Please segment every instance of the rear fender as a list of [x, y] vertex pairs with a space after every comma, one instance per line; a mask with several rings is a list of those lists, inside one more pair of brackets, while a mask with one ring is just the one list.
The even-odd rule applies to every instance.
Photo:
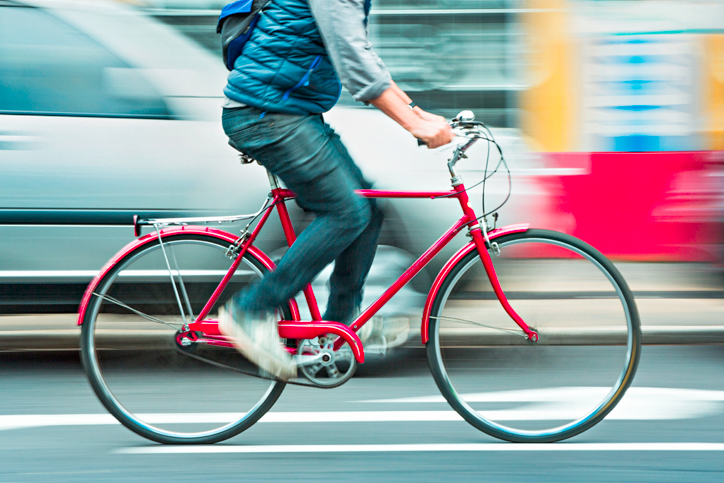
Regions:
[[[85, 313], [90, 303], [92, 295], [100, 282], [123, 258], [139, 248], [154, 242], [158, 237], [158, 233], [154, 231], [133, 241], [120, 250], [116, 255], [112, 257], [94, 278], [86, 289], [79, 308], [78, 325], [82, 325]], [[163, 229], [159, 232], [165, 236], [177, 234], [191, 234], [211, 236], [229, 243], [234, 243], [239, 237], [225, 231], [203, 226], [182, 226]], [[251, 245], [247, 251], [259, 260], [266, 269], [272, 270], [276, 267], [274, 263], [265, 253]], [[299, 309], [296, 301], [290, 299], [290, 307], [292, 319], [299, 320]]]
[[[445, 279], [460, 260], [476, 249], [476, 244], [472, 241], [457, 252], [443, 267], [437, 276], [428, 294], [422, 317], [421, 332], [422, 343], [425, 344], [429, 341], [429, 321], [433, 303]], [[493, 230], [488, 233], [488, 237], [492, 240], [513, 233], [526, 232], [529, 228], [529, 223], [524, 223], [505, 226], [501, 228]]]

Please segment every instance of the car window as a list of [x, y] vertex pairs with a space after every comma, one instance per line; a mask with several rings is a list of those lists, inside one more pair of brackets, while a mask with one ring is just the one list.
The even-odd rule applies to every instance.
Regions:
[[39, 8], [4, 5], [0, 3], [0, 113], [103, 116], [112, 117], [170, 117], [170, 113], [161, 97], [139, 72], [87, 35]]

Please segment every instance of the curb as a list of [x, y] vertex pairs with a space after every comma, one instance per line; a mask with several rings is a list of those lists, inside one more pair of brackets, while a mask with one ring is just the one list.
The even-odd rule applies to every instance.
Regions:
[[[80, 350], [80, 328], [76, 329], [66, 329], [7, 331], [0, 331], [0, 352], [7, 351]], [[724, 326], [648, 326], [643, 328], [643, 345], [679, 345], [724, 344]], [[624, 343], [623, 332], [604, 327], [592, 327], [584, 329], [562, 329], [548, 332], [548, 338], [542, 338], [540, 345], [612, 345]], [[484, 345], [497, 346], [529, 345], [525, 339], [497, 331], [481, 331], [457, 330], [446, 335], [447, 340], [458, 346]], [[103, 340], [113, 343], [115, 349], [120, 345], [127, 349], [157, 349], [170, 346], [172, 341], [167, 330], [147, 331], [142, 335], [137, 334], [132, 338], [117, 331], [107, 331], [99, 341], [99, 345], [103, 345]], [[409, 347], [420, 347], [418, 334], [412, 334], [405, 345]]]

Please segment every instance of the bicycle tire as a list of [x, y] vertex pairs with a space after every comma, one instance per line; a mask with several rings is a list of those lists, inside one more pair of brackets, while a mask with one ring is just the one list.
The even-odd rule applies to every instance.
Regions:
[[[495, 240], [501, 249], [501, 257], [492, 256], [500, 282], [512, 306], [530, 326], [539, 330], [540, 344], [531, 344], [521, 337], [498, 329], [517, 329], [515, 323], [505, 314], [491, 291], [476, 292], [469, 289], [481, 286], [479, 279], [484, 273], [478, 252], [474, 250], [457, 262], [445, 278], [433, 301], [426, 350], [433, 377], [445, 400], [472, 426], [494, 437], [513, 442], [553, 442], [567, 439], [591, 428], [608, 415], [621, 400], [635, 375], [641, 351], [640, 321], [632, 292], [615, 266], [593, 247], [569, 235], [546, 230], [532, 229], [524, 232], [505, 235]], [[461, 313], [484, 314], [485, 324], [450, 316]], [[586, 327], [576, 326], [580, 311], [590, 309], [593, 313]], [[492, 326], [497, 320], [506, 321], [507, 326]], [[465, 394], [465, 391], [483, 389], [482, 393]], [[560, 385], [566, 376], [572, 381]], [[607, 282], [611, 287], [601, 291]], [[572, 317], [574, 324], [565, 325]], [[572, 279], [564, 283], [563, 276]]]
[[[157, 239], [134, 250], [119, 260], [99, 282], [94, 295], [86, 308], [81, 334], [82, 361], [92, 388], [104, 407], [128, 429], [153, 441], [169, 444], [210, 444], [230, 438], [251, 427], [272, 407], [285, 387], [283, 382], [241, 375], [185, 356], [175, 339], [174, 329], [149, 322], [132, 311], [102, 297], [110, 297], [147, 315], [175, 326], [180, 324], [171, 292], [171, 280], [167, 270], [163, 276], [165, 257], [175, 263], [175, 275], [182, 281], [176, 283], [177, 290], [182, 288], [188, 310], [200, 310], [232, 262], [225, 254], [230, 242], [214, 234], [162, 233], [163, 248]], [[268, 271], [259, 259], [247, 251], [237, 272], [218, 303], [222, 303], [227, 292], [232, 294], [247, 278], [255, 279]], [[194, 350], [210, 358], [256, 370], [233, 349], [205, 346]], [[281, 309], [282, 318], [291, 319], [289, 307]], [[243, 413], [235, 412], [245, 403], [251, 407]], [[215, 412], [197, 413], [214, 407]]]

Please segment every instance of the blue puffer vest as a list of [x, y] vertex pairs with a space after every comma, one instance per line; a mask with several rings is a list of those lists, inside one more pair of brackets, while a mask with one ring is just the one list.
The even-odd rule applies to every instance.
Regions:
[[272, 0], [265, 9], [251, 37], [244, 47], [243, 53], [236, 60], [224, 92], [227, 97], [237, 101], [266, 111], [305, 115], [326, 112], [334, 106], [341, 94], [341, 84], [330, 61], [313, 16], [306, 0]]

